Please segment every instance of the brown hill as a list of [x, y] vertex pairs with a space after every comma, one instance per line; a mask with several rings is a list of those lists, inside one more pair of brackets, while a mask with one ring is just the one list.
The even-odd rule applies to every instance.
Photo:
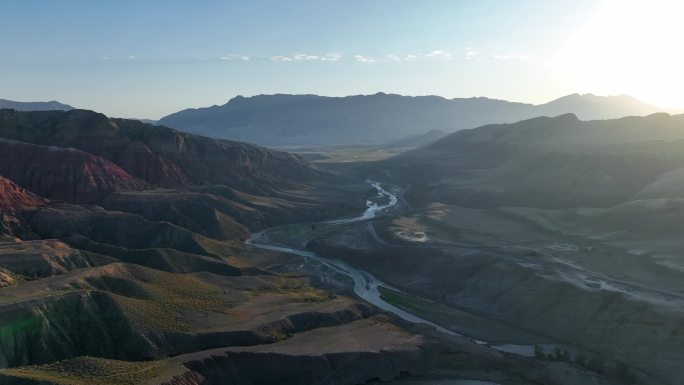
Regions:
[[40, 207], [46, 204], [46, 200], [24, 189], [5, 177], [0, 176], [0, 212], [11, 213], [30, 208]]
[[186, 186], [192, 184], [222, 184], [251, 191], [272, 191], [275, 186], [286, 186], [298, 181], [307, 180], [319, 174], [309, 164], [297, 156], [287, 153], [269, 150], [243, 143], [214, 139], [183, 133], [166, 127], [149, 125], [135, 120], [112, 119], [100, 114], [87, 110], [23, 112], [11, 110], [0, 110], [0, 137], [36, 144], [75, 148], [110, 160], [132, 175], [158, 186]]
[[550, 208], [584, 207], [609, 207], [626, 202], [641, 194], [651, 197], [682, 196], [684, 192], [677, 183], [677, 171], [684, 166], [684, 115], [671, 116], [666, 114], [598, 121], [581, 121], [571, 113], [553, 118], [541, 117], [512, 124], [490, 125], [470, 130], [463, 130], [448, 136], [429, 146], [405, 153], [387, 162], [389, 166], [401, 174], [412, 186], [410, 194], [414, 202], [440, 202], [472, 207], [523, 206]]
[[53, 199], [66, 201], [74, 203], [97, 203], [114, 191], [123, 191], [140, 190], [150, 186], [143, 181], [130, 175], [120, 167], [105, 159], [74, 149], [34, 145], [0, 138], [0, 173], [20, 185], [43, 196]]

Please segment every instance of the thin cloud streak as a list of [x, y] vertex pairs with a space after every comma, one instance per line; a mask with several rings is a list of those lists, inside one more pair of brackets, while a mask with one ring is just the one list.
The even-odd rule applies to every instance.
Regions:
[[375, 62], [375, 60], [374, 58], [362, 55], [354, 55], [354, 60], [359, 63], [370, 64]]
[[[348, 61], [363, 64], [390, 63], [425, 62], [432, 61], [455, 61], [459, 58], [451, 51], [443, 49], [437, 49], [432, 51], [412, 53], [390, 53], [382, 55], [355, 54], [347, 55], [337, 52], [331, 52], [323, 54], [297, 53], [286, 55], [256, 56], [240, 53], [227, 54], [223, 56], [197, 56], [192, 59], [198, 61], [251, 62], [296, 63], [312, 62], [329, 63]], [[533, 56], [525, 53], [507, 52], [492, 54], [488, 54], [483, 51], [473, 47], [466, 47], [462, 60], [473, 61], [486, 59], [490, 60], [526, 62], [532, 61]], [[100, 56], [100, 60], [104, 61], [117, 60], [109, 56]], [[124, 60], [133, 61], [138, 60], [137, 56], [129, 55]]]

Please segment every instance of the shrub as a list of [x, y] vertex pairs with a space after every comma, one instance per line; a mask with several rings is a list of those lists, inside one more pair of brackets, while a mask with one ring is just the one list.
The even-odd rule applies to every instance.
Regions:
[[604, 365], [604, 358], [601, 356], [595, 356], [588, 360], [587, 365], [588, 368], [598, 373], [603, 373]]
[[630, 371], [629, 367], [628, 367], [623, 363], [618, 363], [616, 371], [616, 373], [619, 379], [624, 383], [628, 384], [632, 384], [636, 383], [636, 374]]

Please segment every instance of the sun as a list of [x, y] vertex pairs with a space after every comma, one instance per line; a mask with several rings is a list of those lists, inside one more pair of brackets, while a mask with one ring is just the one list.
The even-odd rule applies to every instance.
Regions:
[[569, 85], [577, 90], [602, 94], [629, 94], [659, 107], [684, 108], [684, 51], [683, 47], [684, 25], [681, 18], [684, 13], [684, 1], [678, 0], [609, 0], [600, 5], [596, 13], [571, 36], [552, 62]]

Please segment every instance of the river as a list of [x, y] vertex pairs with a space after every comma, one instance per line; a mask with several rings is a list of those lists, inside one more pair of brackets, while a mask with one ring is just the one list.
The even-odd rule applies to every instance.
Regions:
[[[378, 290], [380, 286], [394, 290], [398, 290], [378, 279], [370, 273], [364, 270], [356, 268], [340, 260], [321, 256], [311, 251], [259, 242], [263, 235], [270, 230], [266, 229], [253, 235], [245, 242], [250, 245], [261, 249], [295, 254], [318, 262], [338, 273], [342, 274], [352, 279], [354, 283], [354, 291], [357, 296], [381, 309], [391, 313], [404, 320], [412, 323], [428, 325], [443, 333], [467, 338], [479, 344], [484, 344], [484, 342], [467, 337], [397, 307], [385, 301]], [[328, 224], [345, 224], [373, 219], [379, 213], [397, 206], [399, 201], [396, 194], [384, 189], [380, 183], [368, 180], [368, 183], [377, 190], [377, 200], [387, 199], [387, 203], [379, 204], [374, 200], [368, 199], [366, 203], [367, 207], [363, 214], [357, 217], [336, 219], [324, 222]]]
[[[438, 331], [449, 335], [461, 337], [480, 345], [487, 345], [494, 349], [501, 351], [529, 357], [534, 356], [534, 345], [502, 344], [493, 344], [466, 336], [432, 322], [395, 306], [383, 299], [378, 289], [380, 287], [400, 291], [388, 284], [379, 280], [369, 272], [352, 266], [341, 260], [321, 256], [309, 250], [299, 249], [267, 243], [263, 236], [271, 229], [266, 229], [251, 236], [245, 243], [260, 249], [282, 252], [301, 256], [308, 260], [314, 260], [334, 271], [352, 279], [354, 283], [354, 291], [357, 296], [383, 310], [393, 314], [406, 321], [417, 324], [423, 324], [434, 328]], [[367, 209], [358, 217], [334, 219], [322, 223], [337, 225], [365, 221], [375, 218], [377, 214], [395, 207], [400, 203], [397, 194], [387, 190], [378, 182], [369, 180], [366, 182], [377, 190], [376, 200], [368, 199], [366, 203]], [[545, 348], [549, 349], [562, 345], [544, 345]], [[384, 201], [388, 203], [379, 204], [375, 201]]]
[[[419, 316], [406, 311], [387, 302], [382, 298], [378, 287], [401, 291], [382, 281], [367, 271], [351, 266], [344, 261], [333, 258], [321, 256], [309, 250], [299, 249], [267, 243], [267, 237], [262, 236], [270, 230], [266, 229], [251, 236], [245, 243], [260, 249], [289, 253], [301, 256], [308, 260], [314, 260], [334, 271], [352, 279], [354, 283], [354, 291], [356, 295], [367, 302], [408, 322], [430, 326], [442, 333], [467, 339], [479, 345], [486, 345], [496, 350], [527, 357], [535, 357], [535, 345], [547, 352], [552, 352], [558, 349], [570, 350], [573, 357], [579, 352], [575, 348], [558, 344], [541, 344], [537, 345], [525, 344], [501, 344], [491, 343], [472, 338], [441, 326]], [[368, 199], [366, 203], [367, 208], [360, 216], [349, 218], [341, 218], [322, 222], [331, 225], [338, 225], [371, 220], [380, 213], [396, 207], [399, 203], [398, 194], [387, 190], [378, 182], [367, 180], [369, 184], [377, 190], [377, 199]], [[442, 385], [498, 385], [490, 382], [468, 381], [455, 380], [451, 382], [440, 381], [433, 382], [409, 382], [405, 384], [430, 385], [436, 384]], [[378, 201], [387, 203], [379, 204]]]

